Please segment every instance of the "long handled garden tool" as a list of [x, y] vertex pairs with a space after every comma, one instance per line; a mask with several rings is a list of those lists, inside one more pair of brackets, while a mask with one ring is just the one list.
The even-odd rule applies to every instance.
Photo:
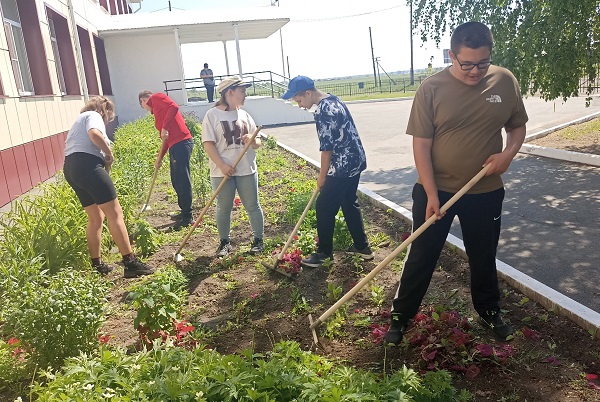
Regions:
[[283, 260], [285, 253], [293, 241], [303, 221], [311, 207], [318, 194], [319, 190], [318, 188], [315, 188], [303, 212], [283, 247], [277, 257], [274, 263], [271, 265], [263, 261], [262, 265], [266, 267], [282, 274], [289, 277], [294, 275], [290, 273], [279, 267], [280, 262]]
[[[377, 273], [384, 268], [405, 249], [423, 232], [437, 220], [437, 216], [433, 215], [415, 231], [401, 244], [369, 273], [331, 307], [326, 311], [310, 326], [313, 330], [326, 320], [338, 309], [363, 288], [366, 284], [370, 282]], [[491, 165], [488, 164], [439, 209], [441, 213], [445, 212], [486, 174]]]
[[[180, 254], [183, 248], [189, 239], [195, 229], [201, 222], [206, 212], [211, 205], [226, 182], [230, 177], [225, 175], [223, 179], [209, 200], [207, 201], [205, 206], [198, 217], [193, 224], [181, 243], [178, 249], [174, 255], [174, 261], [179, 262], [183, 260], [183, 256]], [[258, 126], [254, 132], [251, 137], [247, 142], [239, 156], [232, 166], [234, 169], [245, 155], [248, 149], [262, 128], [262, 126]]]
[[157, 176], [159, 170], [155, 162], [155, 166], [153, 176], [151, 180], [149, 189], [147, 197], [145, 202], [142, 207], [142, 208], [139, 213], [140, 214], [147, 210], [150, 210], [151, 208], [149, 204], [154, 185], [156, 180]]

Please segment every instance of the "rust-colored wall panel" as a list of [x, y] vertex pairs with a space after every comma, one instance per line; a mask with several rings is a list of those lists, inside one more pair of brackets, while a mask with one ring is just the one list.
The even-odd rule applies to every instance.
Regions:
[[8, 189], [6, 174], [5, 176], [1, 155], [0, 158], [0, 206], [3, 206], [10, 202], [11, 200]]
[[39, 170], [40, 174], [40, 180], [43, 181], [47, 180], [51, 175], [48, 169], [47, 165], [45, 161], [45, 152], [43, 142], [43, 140], [38, 140], [33, 143], [35, 155]]
[[7, 184], [9, 195], [11, 200], [17, 197], [23, 193], [19, 180], [17, 166], [15, 161], [13, 149], [12, 148], [0, 151], [0, 157], [1, 157]]
[[55, 165], [52, 147], [52, 143], [51, 138], [47, 137], [41, 140], [43, 144], [45, 160], [44, 161], [47, 167], [50, 176], [54, 175], [55, 171]]
[[33, 186], [31, 180], [29, 168], [25, 152], [23, 145], [18, 146], [13, 148], [14, 157], [17, 169], [17, 173], [22, 193], [29, 191]]
[[42, 181], [40, 171], [39, 169], [35, 151], [34, 144], [35, 143], [31, 142], [23, 145], [28, 166], [31, 182], [32, 188], [38, 184]]
[[58, 135], [53, 135], [55, 136], [50, 137], [51, 141], [53, 154], [54, 158], [54, 169], [53, 174], [63, 168], [64, 162], [64, 153], [61, 149], [60, 141]]

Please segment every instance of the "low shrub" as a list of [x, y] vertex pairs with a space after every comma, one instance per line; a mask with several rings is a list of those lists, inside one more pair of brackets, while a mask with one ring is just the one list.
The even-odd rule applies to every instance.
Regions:
[[70, 359], [63, 372], [44, 372], [46, 384], [37, 383], [33, 390], [39, 402], [61, 400], [84, 400], [88, 402], [114, 400], [158, 401], [162, 400], [197, 401], [426, 401], [434, 402], [465, 401], [471, 398], [467, 391], [458, 392], [451, 384], [450, 376], [446, 371], [432, 372], [420, 378], [417, 373], [405, 367], [388, 376], [384, 376], [366, 371], [354, 369], [312, 353], [302, 351], [299, 344], [290, 341], [277, 343], [267, 355], [255, 354], [249, 349], [236, 355], [222, 355], [215, 351], [200, 348], [190, 351], [155, 342], [151, 351], [144, 351], [131, 355], [122, 350], [103, 349], [97, 357], [82, 356]]
[[26, 283], [20, 291], [20, 297], [9, 301], [4, 316], [3, 332], [11, 334], [20, 340], [24, 348], [30, 352], [32, 361], [39, 367], [59, 367], [66, 358], [94, 351], [98, 345], [98, 332], [104, 318], [106, 299], [108, 284], [96, 274], [84, 274], [71, 270], [64, 270], [53, 276], [40, 276], [37, 280]]

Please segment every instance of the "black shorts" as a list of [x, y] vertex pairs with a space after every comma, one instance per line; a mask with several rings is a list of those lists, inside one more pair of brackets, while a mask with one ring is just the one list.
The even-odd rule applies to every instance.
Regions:
[[66, 180], [75, 192], [84, 208], [91, 205], [96, 204], [100, 205], [111, 201], [117, 198], [116, 190], [112, 181], [108, 173], [104, 167], [104, 161], [100, 158], [91, 154], [78, 152], [66, 156], [64, 166], [64, 175]]

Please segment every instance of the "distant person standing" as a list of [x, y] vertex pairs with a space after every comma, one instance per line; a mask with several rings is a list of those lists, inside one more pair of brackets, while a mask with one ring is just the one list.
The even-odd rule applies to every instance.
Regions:
[[204, 63], [204, 69], [201, 70], [200, 76], [203, 80], [204, 85], [206, 89], [209, 104], [213, 102], [214, 95], [215, 81], [213, 75], [213, 71], [209, 68], [208, 63]]
[[192, 190], [190, 170], [190, 159], [194, 144], [191, 134], [187, 127], [177, 104], [165, 94], [159, 93], [154, 94], [147, 90], [139, 93], [139, 100], [140, 106], [154, 115], [155, 119], [155, 126], [158, 131], [163, 142], [154, 165], [156, 169], [160, 168], [165, 154], [169, 151], [171, 183], [178, 197], [178, 205], [181, 211], [172, 230], [178, 230], [193, 223], [192, 210]]
[[362, 171], [366, 169], [366, 156], [354, 121], [346, 105], [337, 97], [316, 89], [313, 79], [303, 76], [298, 76], [290, 80], [287, 91], [281, 98], [292, 99], [302, 108], [308, 109], [317, 104], [315, 119], [321, 154], [321, 165], [317, 183], [320, 193], [316, 201], [317, 232], [319, 240], [317, 252], [302, 261], [302, 265], [314, 268], [322, 267], [326, 259], [333, 260], [333, 241], [336, 216], [341, 207], [349, 231], [354, 243], [347, 251], [360, 256], [365, 260], [373, 259], [373, 253], [369, 246], [356, 193]]

